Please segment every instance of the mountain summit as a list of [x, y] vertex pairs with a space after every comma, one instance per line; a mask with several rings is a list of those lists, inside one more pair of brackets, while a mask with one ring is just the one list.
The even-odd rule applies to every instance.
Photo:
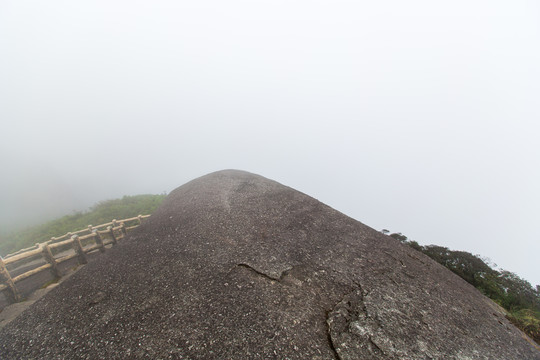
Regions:
[[241, 171], [227, 170], [203, 176], [175, 189], [148, 220], [117, 246], [87, 265], [48, 294], [0, 331], [0, 359], [71, 358], [234, 359], [540, 359], [540, 354], [488, 299], [456, 275], [422, 254], [300, 192], [260, 176]]

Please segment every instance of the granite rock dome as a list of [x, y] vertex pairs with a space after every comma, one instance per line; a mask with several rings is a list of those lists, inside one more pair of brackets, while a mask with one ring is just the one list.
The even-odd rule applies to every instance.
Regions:
[[298, 191], [257, 175], [241, 171], [227, 170], [203, 176], [175, 189], [150, 219], [116, 247], [89, 264], [33, 305], [23, 314], [0, 331], [0, 359], [52, 358], [123, 359], [127, 358], [180, 359], [540, 359], [540, 352], [498, 311], [493, 303], [464, 281], [426, 256]]

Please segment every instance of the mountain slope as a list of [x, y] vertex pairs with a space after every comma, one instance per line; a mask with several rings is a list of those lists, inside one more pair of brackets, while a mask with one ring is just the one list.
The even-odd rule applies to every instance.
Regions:
[[0, 358], [89, 358], [253, 359], [274, 358], [305, 359], [428, 359], [540, 359], [540, 353], [493, 307], [493, 303], [460, 278], [426, 256], [291, 188], [250, 173], [230, 170], [210, 174], [192, 181], [174, 190], [150, 218], [126, 240], [91, 263], [53, 290], [0, 332]]

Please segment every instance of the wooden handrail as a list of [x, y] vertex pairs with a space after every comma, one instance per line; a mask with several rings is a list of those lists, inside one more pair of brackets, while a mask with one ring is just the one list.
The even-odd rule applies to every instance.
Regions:
[[[61, 276], [57, 265], [62, 262], [78, 257], [80, 264], [85, 264], [87, 260], [86, 254], [96, 250], [104, 252], [107, 245], [116, 245], [117, 241], [127, 235], [127, 231], [136, 228], [141, 224], [143, 219], [150, 217], [150, 215], [137, 215], [139, 216], [120, 220], [113, 220], [110, 222], [96, 226], [88, 225], [87, 228], [68, 233], [58, 237], [53, 237], [49, 240], [7, 255], [4, 258], [0, 257], [0, 291], [6, 291], [9, 302], [14, 302], [19, 301], [21, 297], [15, 284], [31, 276], [46, 270], [50, 270], [55, 279]], [[46, 262], [12, 278], [7, 265], [16, 263], [22, 260], [37, 256], [40, 255]], [[72, 244], [73, 253], [56, 258], [51, 251]], [[126, 227], [125, 222], [139, 221], [134, 225]], [[92, 238], [94, 243], [86, 241], [83, 246], [82, 240], [87, 240]], [[86, 232], [89, 234], [80, 235]], [[107, 230], [99, 230], [105, 228]]]
[[15, 262], [32, 256], [37, 255], [41, 253], [41, 249], [39, 247], [36, 249], [32, 250], [4, 259], [4, 264], [7, 265]]
[[50, 244], [49, 243], [49, 248], [53, 249], [65, 245], [72, 243], [72, 241], [73, 240], [70, 239], [66, 240]]
[[27, 278], [44, 270], [51, 268], [51, 264], [46, 264], [29, 271], [19, 275], [13, 278], [12, 281], [15, 283], [22, 280]]
[[[149, 214], [147, 215], [139, 215], [135, 217], [118, 220], [114, 220], [110, 222], [94, 226], [90, 225], [89, 224], [87, 228], [79, 230], [73, 232], [69, 232], [63, 235], [56, 237], [51, 238], [48, 243], [53, 243], [57, 241], [62, 240], [66, 238], [71, 238], [71, 236], [80, 234], [86, 232], [91, 232], [95, 229], [107, 228], [108, 226], [112, 226], [115, 222], [117, 223], [135, 221], [148, 218], [152, 215]], [[13, 254], [7, 254], [4, 258], [11, 256]], [[23, 249], [18, 251], [17, 253], [22, 251], [28, 249]], [[31, 249], [35, 247], [33, 247], [27, 248]]]
[[13, 253], [8, 254], [3, 258], [5, 259], [27, 251], [32, 250], [37, 248], [37, 244], [34, 245], [23, 249], [21, 249]]

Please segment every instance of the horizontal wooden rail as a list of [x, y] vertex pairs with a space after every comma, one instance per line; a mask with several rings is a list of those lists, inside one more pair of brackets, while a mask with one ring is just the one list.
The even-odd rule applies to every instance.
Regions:
[[44, 270], [51, 268], [53, 266], [50, 264], [46, 264], [41, 266], [12, 278], [12, 281], [15, 283], [19, 281], [23, 280], [27, 278]]
[[70, 239], [62, 241], [55, 243], [49, 244], [49, 248], [53, 249], [54, 248], [60, 247], [65, 245], [73, 243], [72, 242], [72, 240]]
[[4, 264], [7, 265], [11, 263], [13, 263], [23, 259], [37, 255], [41, 253], [41, 248], [36, 248], [38, 249], [31, 250], [24, 253], [21, 253], [17, 255], [4, 259]]
[[[103, 253], [107, 245], [115, 246], [118, 240], [124, 238], [128, 231], [140, 226], [143, 220], [151, 215], [138, 215], [140, 216], [119, 220], [115, 219], [110, 222], [96, 226], [88, 225], [87, 228], [68, 233], [58, 237], [53, 237], [49, 240], [24, 249], [19, 250], [0, 259], [0, 291], [4, 292], [10, 302], [20, 301], [21, 297], [15, 284], [34, 275], [46, 270], [50, 270], [54, 278], [59, 278], [61, 275], [58, 269], [59, 264], [77, 257], [80, 264], [85, 264], [87, 260], [86, 254], [98, 250]], [[18, 268], [23, 263], [33, 262], [37, 256], [46, 261], [37, 264], [31, 269], [14, 277], [10, 273], [6, 266], [11, 264], [13, 268]], [[138, 222], [128, 227], [124, 224], [134, 221]], [[59, 252], [58, 257], [54, 257], [53, 250]], [[65, 250], [70, 244], [72, 249]], [[71, 252], [66, 255], [66, 251]]]
[[8, 258], [19, 254], [27, 251], [32, 250], [37, 248], [37, 245], [33, 245], [33, 246], [19, 250], [13, 253], [9, 254], [4, 257], [4, 260]]
[[138, 220], [138, 217], [131, 217], [133, 218], [129, 218], [121, 220], [122, 222], [126, 222]]
[[61, 263], [72, 259], [78, 255], [75, 253], [73, 254], [67, 255], [57, 259], [56, 260], [57, 263]]
[[98, 244], [94, 245], [93, 245], [89, 247], [83, 248], [83, 250], [85, 253], [89, 253], [90, 252], [101, 248], [102, 247]]
[[93, 238], [95, 235], [92, 233], [87, 235], [81, 236], [79, 238], [81, 241], [84, 240], [91, 238]]

